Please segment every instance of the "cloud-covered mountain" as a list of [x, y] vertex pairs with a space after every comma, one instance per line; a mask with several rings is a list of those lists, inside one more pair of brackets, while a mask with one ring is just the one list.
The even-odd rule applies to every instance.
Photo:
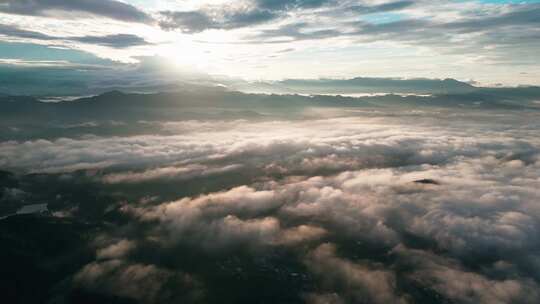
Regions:
[[271, 83], [260, 83], [261, 87], [265, 85], [277, 92], [297, 93], [308, 94], [349, 94], [372, 93], [391, 93], [414, 94], [458, 94], [474, 92], [477, 88], [469, 84], [452, 79], [436, 80], [438, 79], [403, 79], [381, 78], [371, 78], [357, 77], [359, 78], [345, 79], [342, 80], [330, 79], [308, 80], [294, 79], [285, 80]]
[[[62, 101], [44, 102], [37, 98], [28, 96], [0, 96], [0, 115], [2, 128], [0, 138], [5, 140], [46, 137], [76, 136], [91, 132], [102, 135], [122, 134], [127, 135], [139, 132], [159, 132], [154, 126], [145, 122], [162, 121], [172, 121], [192, 119], [218, 120], [225, 119], [252, 119], [267, 120], [276, 117], [291, 119], [298, 119], [320, 115], [325, 112], [332, 116], [337, 111], [354, 111], [360, 109], [378, 109], [382, 111], [415, 110], [422, 111], [428, 108], [454, 109], [539, 111], [540, 89], [535, 87], [511, 88], [475, 88], [471, 93], [431, 95], [422, 96], [393, 94], [358, 97], [352, 97], [325, 95], [296, 95], [250, 94], [213, 87], [189, 86], [189, 89], [173, 92], [146, 94], [112, 91], [96, 96]], [[44, 123], [48, 128], [43, 128]]]
[[[0, 62], [0, 92], [8, 95], [63, 96], [78, 96], [95, 95], [114, 90], [151, 93], [184, 90], [199, 86], [218, 86], [244, 92], [277, 94], [330, 95], [394, 94], [409, 95], [444, 95], [494, 92], [495, 97], [505, 89], [510, 95], [520, 90], [535, 95], [538, 87], [534, 86], [506, 87], [487, 88], [452, 79], [406, 78], [381, 78], [359, 77], [347, 79], [288, 79], [280, 81], [249, 81], [223, 76], [212, 76], [201, 72], [191, 71], [172, 71], [167, 69], [167, 62], [163, 58], [149, 57], [139, 58], [140, 62], [128, 65], [102, 59], [81, 51], [54, 50], [44, 47], [29, 48], [28, 45], [0, 43], [0, 51], [8, 53], [27, 53], [21, 63], [29, 62], [27, 66]], [[120, 48], [148, 43], [139, 37], [128, 35], [112, 36], [46, 37], [51, 40], [66, 39], [90, 42]], [[74, 63], [58, 62], [61, 57], [70, 58]], [[41, 66], [35, 63], [41, 61]]]

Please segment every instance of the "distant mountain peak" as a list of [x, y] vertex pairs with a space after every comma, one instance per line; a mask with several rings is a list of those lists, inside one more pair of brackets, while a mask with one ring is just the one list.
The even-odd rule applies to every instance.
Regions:
[[118, 90], [110, 90], [112, 91], [108, 91], [97, 96], [102, 97], [119, 97], [127, 95], [125, 93]]

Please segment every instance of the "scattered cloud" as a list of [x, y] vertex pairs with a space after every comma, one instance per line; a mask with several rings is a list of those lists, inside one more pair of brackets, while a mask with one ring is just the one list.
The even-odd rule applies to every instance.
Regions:
[[79, 42], [87, 44], [105, 46], [115, 48], [125, 48], [144, 45], [149, 45], [149, 43], [142, 38], [138, 36], [130, 34], [115, 34], [103, 36], [68, 36], [64, 37], [52, 36], [38, 32], [24, 30], [14, 26], [0, 25], [0, 35], [2, 35], [11, 38], [16, 38], [29, 39], [48, 42], [60, 42], [64, 41]]
[[[333, 0], [301, 1], [259, 1], [253, 1], [250, 5], [228, 6], [209, 6], [200, 10], [194, 11], [165, 11], [161, 12], [163, 19], [160, 23], [161, 27], [168, 30], [179, 29], [184, 32], [191, 33], [196, 33], [212, 29], [219, 29], [228, 30], [264, 24], [277, 19], [285, 19], [291, 12], [307, 10], [309, 12], [324, 7], [323, 13], [328, 16], [333, 15], [337, 16], [346, 12], [353, 12], [358, 15], [376, 13], [399, 10], [412, 5], [413, 1], [401, 1], [370, 5], [358, 5], [345, 0], [343, 4]], [[324, 37], [312, 37], [315, 38], [326, 38]]]
[[148, 14], [137, 8], [127, 3], [114, 0], [97, 0], [93, 1], [83, 0], [3, 0], [0, 4], [0, 12], [11, 14], [38, 16], [43, 16], [56, 17], [69, 15], [75, 13], [81, 13], [110, 18], [130, 22], [148, 22], [152, 19]]
[[[179, 12], [165, 11], [160, 13], [164, 18], [160, 21], [160, 25], [163, 29], [170, 30], [179, 29], [184, 32], [191, 33], [196, 33], [211, 29], [223, 29], [227, 30], [251, 26], [267, 22], [271, 20], [275, 19], [279, 16], [271, 11], [263, 10], [251, 10], [247, 11], [232, 11], [234, 12], [225, 11], [216, 13], [212, 12], [193, 11], [189, 12]], [[219, 13], [218, 17], [215, 16]]]
[[[86, 50], [100, 57], [128, 63], [137, 62], [141, 56], [166, 56], [171, 62], [184, 64], [193, 68], [203, 66], [216, 74], [252, 79], [310, 78], [323, 77], [352, 78], [360, 75], [452, 78], [467, 79], [490, 84], [537, 84], [538, 68], [535, 55], [540, 47], [537, 28], [538, 2], [445, 1], [434, 3], [423, 1], [354, 1], [350, 0], [284, 1], [213, 1], [187, 2], [183, 5], [162, 3], [144, 6], [139, 2], [104, 0], [91, 2], [78, 0], [74, 1], [25, 0], [21, 1], [4, 1], [0, 11], [7, 17], [1, 30], [4, 34], [3, 40], [27, 43], [54, 44], [61, 47]], [[326, 62], [321, 65], [303, 64], [306, 60]], [[285, 63], [279, 70], [275, 64], [278, 59]], [[177, 50], [181, 44], [184, 50], [180, 57]], [[132, 22], [133, 26], [126, 28], [123, 21]], [[284, 49], [294, 49], [296, 52], [279, 52]], [[355, 62], [363, 67], [360, 74], [357, 65], [350, 62]], [[508, 77], [509, 73], [517, 77]]]

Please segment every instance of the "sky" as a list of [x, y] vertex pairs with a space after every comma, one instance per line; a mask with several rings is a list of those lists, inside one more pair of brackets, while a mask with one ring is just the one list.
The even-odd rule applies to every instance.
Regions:
[[480, 0], [444, 0], [440, 1], [410, 0], [143, 0], [0, 0], [0, 69], [15, 70], [33, 68], [49, 71], [112, 69], [159, 62], [159, 68], [174, 72], [216, 75], [249, 80], [264, 80], [371, 77], [432, 78], [451, 78], [487, 85], [540, 85], [540, 1]]

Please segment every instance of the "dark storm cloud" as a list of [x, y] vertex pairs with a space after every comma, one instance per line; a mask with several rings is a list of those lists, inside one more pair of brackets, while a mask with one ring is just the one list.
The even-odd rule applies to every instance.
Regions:
[[[111, 0], [2, 0], [0, 3], [0, 12], [11, 14], [46, 16], [56, 16], [72, 12], [81, 13], [85, 13], [124, 21], [135, 22], [149, 22], [151, 17], [139, 9], [131, 5], [119, 1]], [[59, 11], [63, 13], [58, 14], [52, 13], [52, 11]]]
[[102, 36], [71, 36], [62, 37], [49, 35], [34, 31], [24, 30], [14, 26], [0, 24], [0, 34], [8, 37], [15, 38], [32, 39], [44, 41], [72, 41], [90, 44], [100, 45], [115, 48], [124, 48], [143, 45], [148, 45], [149, 43], [142, 38], [138, 36], [130, 34], [114, 34]]

